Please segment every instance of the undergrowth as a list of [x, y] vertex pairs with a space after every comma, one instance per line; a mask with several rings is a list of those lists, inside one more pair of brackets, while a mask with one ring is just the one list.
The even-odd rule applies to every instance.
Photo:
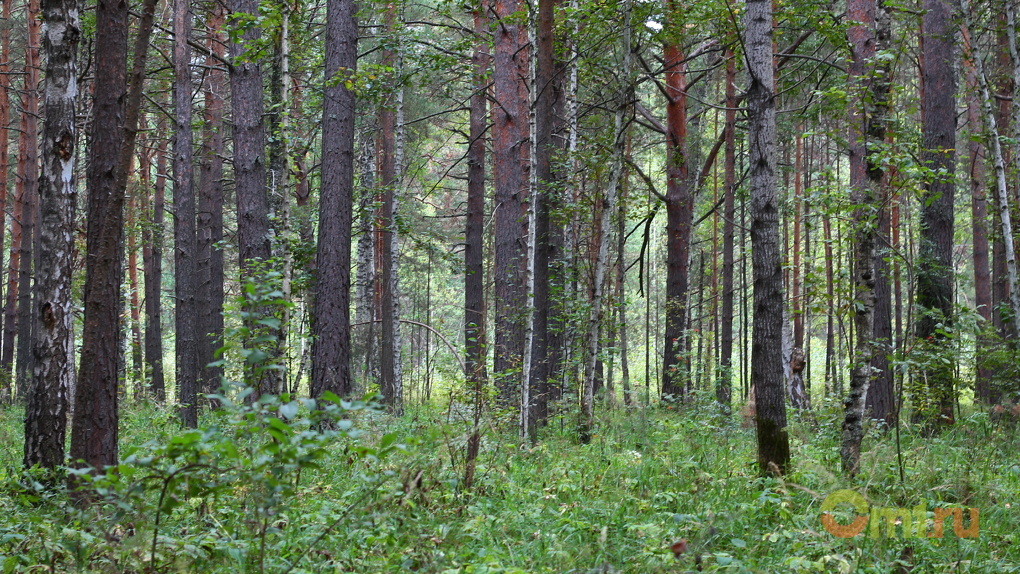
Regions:
[[[535, 446], [519, 444], [513, 429], [487, 420], [473, 489], [462, 489], [465, 444], [470, 428], [465, 407], [438, 404], [414, 407], [400, 420], [379, 412], [372, 403], [332, 403], [328, 413], [312, 402], [283, 397], [251, 406], [232, 402], [222, 413], [204, 415], [200, 430], [182, 431], [172, 410], [138, 404], [125, 405], [121, 427], [122, 464], [84, 482], [82, 493], [47, 489], [21, 470], [21, 409], [0, 410], [0, 572], [403, 572], [455, 573], [542, 572], [1015, 572], [1019, 572], [1020, 437], [1010, 428], [993, 424], [985, 413], [970, 414], [942, 435], [927, 438], [908, 425], [900, 431], [905, 480], [901, 482], [894, 434], [871, 428], [866, 438], [861, 474], [851, 482], [838, 475], [839, 409], [827, 405], [811, 414], [791, 413], [792, 471], [782, 479], [758, 477], [755, 466], [755, 436], [734, 418], [720, 416], [708, 401], [682, 407], [618, 410], [603, 415], [590, 445], [576, 443], [572, 412], [552, 420]], [[819, 508], [824, 497], [842, 488], [863, 494], [872, 507], [972, 507], [980, 510], [979, 536], [974, 539], [957, 538], [949, 526], [943, 538], [878, 537], [836, 538], [822, 527]], [[685, 538], [687, 550], [675, 556], [669, 545]]]

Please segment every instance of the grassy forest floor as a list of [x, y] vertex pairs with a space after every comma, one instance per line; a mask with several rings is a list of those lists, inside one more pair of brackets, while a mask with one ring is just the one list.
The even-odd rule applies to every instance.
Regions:
[[[285, 400], [256, 408], [237, 406], [203, 420], [203, 431], [181, 431], [172, 411], [128, 403], [122, 411], [120, 468], [98, 479], [80, 478], [93, 504], [73, 504], [66, 493], [46, 488], [20, 473], [22, 411], [17, 408], [0, 409], [0, 572], [432, 572], [437, 573], [566, 572], [1020, 572], [1020, 430], [992, 423], [984, 412], [967, 415], [954, 428], [936, 437], [923, 437], [907, 424], [900, 435], [905, 482], [899, 479], [895, 434], [872, 429], [866, 436], [862, 475], [850, 482], [838, 475], [840, 411], [831, 404], [808, 416], [793, 415], [790, 430], [794, 469], [782, 480], [756, 476], [754, 430], [742, 428], [737, 417], [721, 417], [708, 401], [679, 408], [619, 409], [603, 416], [593, 443], [583, 446], [575, 442], [571, 415], [552, 420], [536, 447], [520, 447], [513, 431], [486, 422], [473, 489], [463, 490], [465, 444], [471, 427], [466, 413], [436, 406], [412, 407], [399, 421], [372, 410], [340, 411], [345, 420], [324, 436], [308, 418], [307, 404]], [[861, 535], [843, 540], [827, 532], [820, 521], [820, 504], [828, 494], [847, 487], [865, 496], [871, 506], [912, 508], [925, 503], [930, 520], [935, 508], [966, 506], [980, 509], [978, 538], [958, 539], [948, 518], [944, 538], [911, 538]], [[685, 538], [687, 550], [675, 557], [669, 545]]]

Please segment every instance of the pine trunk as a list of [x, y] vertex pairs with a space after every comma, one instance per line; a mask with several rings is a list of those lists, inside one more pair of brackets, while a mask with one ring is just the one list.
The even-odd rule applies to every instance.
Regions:
[[358, 35], [355, 3], [351, 0], [338, 0], [327, 5], [325, 72], [327, 80], [324, 95], [322, 130], [322, 179], [314, 293], [311, 394], [320, 398], [326, 391], [341, 396], [349, 394], [352, 388], [350, 372], [350, 258], [352, 215], [355, 94], [345, 86], [344, 78], [356, 69]]

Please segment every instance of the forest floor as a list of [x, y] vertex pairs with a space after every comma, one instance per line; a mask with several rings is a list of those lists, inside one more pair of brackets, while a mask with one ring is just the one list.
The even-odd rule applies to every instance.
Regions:
[[[737, 416], [722, 417], [708, 401], [678, 408], [618, 409], [603, 415], [592, 444], [576, 443], [571, 415], [553, 419], [536, 446], [520, 446], [512, 429], [485, 422], [473, 489], [463, 489], [465, 446], [472, 427], [465, 412], [439, 405], [410, 407], [401, 420], [370, 410], [341, 411], [345, 419], [324, 435], [307, 418], [307, 403], [284, 400], [258, 408], [234, 406], [218, 416], [205, 415], [200, 431], [181, 430], [172, 411], [127, 402], [121, 423], [121, 465], [97, 478], [79, 474], [80, 494], [49, 488], [20, 472], [22, 410], [0, 409], [0, 572], [367, 572], [492, 573], [501, 572], [599, 573], [620, 572], [1020, 572], [1020, 430], [991, 423], [986, 413], [967, 413], [955, 427], [935, 437], [924, 437], [906, 423], [899, 434], [904, 478], [901, 482], [895, 433], [870, 428], [865, 440], [862, 474], [850, 482], [838, 474], [840, 411], [833, 403], [804, 416], [793, 412], [790, 429], [793, 467], [784, 479], [757, 477], [754, 430], [741, 427]], [[864, 496], [871, 508], [926, 508], [929, 534], [938, 509], [967, 507], [980, 511], [977, 538], [959, 538], [946, 517], [943, 538], [889, 536], [884, 523], [877, 538], [869, 528], [854, 538], [837, 538], [822, 524], [820, 507], [828, 494], [848, 488]], [[834, 511], [840, 524], [853, 520], [844, 504]], [[972, 525], [964, 510], [963, 530]]]

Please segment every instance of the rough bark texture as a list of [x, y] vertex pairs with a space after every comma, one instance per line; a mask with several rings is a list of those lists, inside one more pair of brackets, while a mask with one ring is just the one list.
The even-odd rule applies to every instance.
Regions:
[[184, 425], [193, 428], [197, 426], [197, 389], [199, 381], [199, 353], [196, 258], [195, 196], [193, 182], [193, 135], [191, 123], [192, 105], [192, 85], [190, 71], [191, 50], [189, 45], [191, 30], [190, 0], [174, 0], [173, 8], [174, 50], [174, 86], [173, 91], [175, 128], [173, 172], [174, 178], [174, 207], [175, 315], [175, 345], [177, 398], [180, 406], [179, 414]]
[[44, 0], [41, 7], [44, 22], [42, 44], [46, 60], [46, 80], [42, 141], [42, 168], [39, 181], [40, 219], [39, 266], [36, 278], [36, 298], [40, 315], [35, 317], [34, 366], [33, 381], [29, 388], [26, 407], [24, 463], [27, 468], [36, 465], [50, 469], [64, 464], [64, 452], [69, 394], [74, 386], [73, 304], [71, 275], [74, 240], [74, 212], [76, 195], [74, 182], [75, 106], [78, 92], [75, 60], [80, 33], [79, 13], [76, 0]]
[[494, 14], [497, 20], [494, 30], [493, 88], [496, 104], [493, 108], [493, 157], [495, 200], [494, 207], [494, 275], [500, 279], [495, 282], [495, 340], [494, 371], [501, 404], [509, 406], [520, 387], [524, 342], [525, 277], [527, 223], [525, 209], [529, 172], [528, 146], [529, 130], [528, 90], [528, 56], [526, 27], [509, 18], [521, 8], [520, 0], [494, 0]]
[[853, 307], [855, 332], [854, 357], [850, 375], [849, 394], [844, 404], [841, 456], [843, 472], [853, 477], [859, 470], [865, 404], [872, 375], [876, 275], [875, 268], [877, 215], [881, 208], [882, 169], [876, 157], [884, 140], [885, 128], [884, 124], [888, 87], [888, 69], [876, 60], [877, 49], [884, 48], [888, 37], [888, 27], [878, 23], [887, 18], [876, 0], [851, 0], [848, 5], [848, 18], [851, 24], [847, 31], [851, 52], [849, 79], [852, 89], [854, 107], [850, 127], [850, 173], [851, 201], [856, 206], [853, 217], [855, 290]]
[[939, 327], [952, 324], [953, 283], [952, 250], [954, 219], [956, 124], [955, 93], [956, 84], [953, 57], [954, 33], [950, 3], [945, 0], [923, 0], [921, 65], [922, 165], [934, 174], [925, 184], [925, 195], [921, 205], [921, 221], [917, 265], [917, 306], [916, 336], [931, 354], [931, 360], [927, 361], [917, 379], [926, 383], [926, 389], [915, 393], [915, 417], [935, 426], [953, 424], [954, 417], [953, 359]]
[[350, 282], [350, 244], [352, 217], [355, 94], [346, 88], [342, 79], [354, 73], [357, 56], [356, 4], [350, 0], [339, 0], [328, 4], [327, 11], [325, 70], [328, 86], [324, 89], [322, 187], [320, 193], [320, 209], [314, 294], [311, 392], [316, 398], [328, 390], [341, 397], [351, 391], [350, 363], [350, 321], [349, 312]]
[[485, 337], [486, 331], [484, 289], [484, 238], [485, 178], [487, 115], [487, 76], [490, 59], [483, 38], [487, 30], [488, 22], [481, 1], [473, 12], [474, 30], [478, 40], [472, 55], [473, 81], [473, 92], [470, 103], [468, 154], [468, 190], [465, 241], [465, 351], [466, 377], [476, 389], [487, 381], [486, 366]]
[[[667, 99], [667, 155], [666, 162], [667, 184], [665, 207], [667, 216], [666, 235], [665, 337], [663, 349], [662, 396], [682, 401], [689, 376], [689, 360], [686, 356], [687, 300], [689, 279], [690, 245], [693, 217], [694, 190], [690, 179], [686, 145], [687, 131], [687, 99], [686, 68], [679, 38], [671, 38], [665, 46], [665, 82]], [[680, 9], [671, 1], [668, 6], [671, 12]]]
[[[233, 63], [230, 72], [231, 103], [233, 114], [233, 134], [235, 189], [237, 212], [237, 237], [241, 274], [245, 277], [253, 276], [261, 262], [269, 261], [271, 254], [270, 242], [269, 209], [266, 185], [265, 149], [266, 145], [263, 94], [263, 72], [254, 52], [260, 45], [261, 30], [257, 24], [245, 26], [237, 41], [229, 44]], [[274, 394], [278, 392], [278, 378], [276, 370], [267, 369], [248, 383], [254, 388], [253, 399], [263, 394]], [[254, 19], [258, 18], [258, 0], [231, 0], [228, 4], [233, 15]], [[264, 315], [268, 311], [263, 308], [248, 309], [252, 317]], [[252, 330], [256, 329], [255, 321], [250, 321], [247, 326]], [[275, 330], [270, 329], [272, 335], [276, 335]]]
[[[0, 221], [5, 222], [8, 204], [13, 202], [9, 201], [10, 191], [8, 173], [9, 175], [10, 101], [11, 82], [10, 77], [11, 33], [10, 26], [0, 27]], [[8, 404], [12, 398], [13, 390], [10, 384], [10, 377], [4, 376], [4, 382], [0, 384], [0, 404]], [[0, 5], [0, 17], [6, 22], [11, 22], [11, 5], [14, 0], [1, 0]], [[4, 252], [5, 233], [0, 233], [0, 255]], [[9, 369], [9, 365], [0, 359], [0, 369], [5, 373]], [[0, 267], [0, 279], [2, 279], [2, 267]], [[12, 221], [12, 227], [19, 224]], [[4, 336], [0, 334], [0, 344]], [[0, 350], [0, 357], [4, 356]]]
[[123, 271], [122, 255], [124, 228], [124, 190], [116, 184], [125, 137], [125, 107], [127, 84], [128, 3], [121, 0], [99, 0], [96, 7], [95, 76], [93, 111], [94, 119], [87, 175], [88, 187], [86, 246], [86, 278], [84, 290], [85, 309], [79, 378], [76, 390], [70, 454], [73, 464], [83, 464], [99, 469], [116, 463], [118, 456], [118, 401], [117, 386], [120, 360], [119, 317]]
[[[398, 238], [396, 213], [403, 172], [401, 134], [403, 127], [397, 115], [402, 115], [403, 96], [401, 87], [397, 87], [390, 100], [384, 103], [379, 114], [381, 132], [380, 169], [381, 203], [379, 224], [381, 232], [382, 245], [379, 282], [381, 301], [380, 358], [380, 390], [384, 401], [393, 413], [402, 413], [402, 388], [400, 361], [397, 249]], [[383, 49], [382, 64], [395, 71], [395, 82], [400, 83], [400, 55], [392, 49]], [[384, 17], [386, 27], [392, 35], [396, 33], [397, 19], [396, 4], [389, 2]]]
[[732, 405], [734, 290], [734, 260], [736, 172], [736, 58], [731, 49], [726, 55], [725, 84], [726, 111], [725, 116], [724, 181], [724, 198], [722, 272], [722, 299], [720, 329], [720, 352], [719, 357], [720, 377], [716, 392], [717, 400], [723, 407], [724, 411], [728, 413]]
[[985, 156], [982, 144], [979, 140], [982, 128], [980, 105], [978, 101], [978, 80], [973, 66], [967, 66], [966, 70], [969, 95], [967, 99], [967, 122], [971, 136], [968, 142], [968, 172], [971, 198], [972, 238], [972, 260], [974, 271], [975, 310], [983, 320], [977, 324], [976, 337], [976, 363], [975, 398], [988, 405], [992, 398], [992, 379], [995, 373], [984, 363], [990, 346], [986, 336], [992, 324], [992, 290], [987, 222], [987, 204], [984, 173]]
[[751, 378], [756, 404], [756, 422], [759, 466], [762, 473], [784, 473], [790, 457], [783, 378], [785, 368], [782, 357], [783, 283], [781, 266], [775, 148], [776, 126], [773, 68], [772, 27], [772, 4], [767, 0], [748, 0], [746, 4], [744, 42], [749, 76], [747, 89], [750, 184], [752, 261], [754, 313], [752, 327]]
[[201, 380], [200, 390], [205, 393], [216, 393], [220, 389], [223, 367], [210, 365], [215, 359], [215, 353], [223, 345], [224, 265], [223, 249], [217, 245], [223, 240], [223, 173], [224, 128], [223, 113], [227, 84], [220, 60], [225, 56], [225, 14], [221, 4], [215, 3], [207, 23], [211, 33], [206, 44], [210, 54], [206, 59], [207, 71], [205, 75], [204, 93], [203, 144], [199, 180], [198, 210], [196, 215], [197, 293], [199, 309], [198, 351]]
[[361, 193], [357, 212], [359, 231], [357, 250], [356, 305], [356, 323], [360, 325], [355, 342], [353, 357], [363, 359], [362, 383], [365, 388], [377, 378], [376, 338], [377, 332], [374, 316], [375, 255], [373, 222], [375, 193], [375, 148], [374, 137], [366, 130], [361, 139], [360, 184]]
[[[152, 395], [159, 404], [165, 402], [165, 382], [164, 378], [162, 328], [162, 271], [166, 168], [166, 138], [160, 138], [157, 150], [156, 177], [152, 189], [150, 218], [143, 230], [143, 262], [145, 289], [145, 359], [150, 380], [150, 388]], [[143, 188], [149, 189], [150, 169], [149, 151], [143, 149], [139, 163]], [[164, 120], [160, 119], [158, 126], [165, 127]]]
[[24, 397], [34, 371], [33, 345], [35, 324], [34, 320], [33, 271], [38, 266], [36, 261], [38, 236], [36, 225], [39, 217], [38, 194], [38, 150], [39, 82], [40, 64], [39, 59], [40, 35], [39, 0], [28, 0], [28, 32], [25, 59], [25, 84], [21, 125], [23, 130], [20, 142], [19, 175], [24, 180], [21, 254], [19, 270], [17, 308], [19, 320], [17, 328], [17, 344], [15, 381], [18, 397]]

